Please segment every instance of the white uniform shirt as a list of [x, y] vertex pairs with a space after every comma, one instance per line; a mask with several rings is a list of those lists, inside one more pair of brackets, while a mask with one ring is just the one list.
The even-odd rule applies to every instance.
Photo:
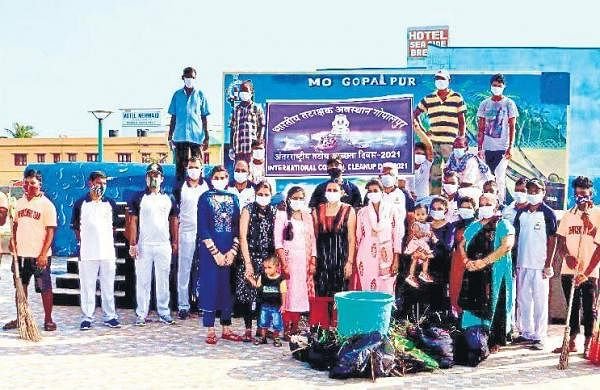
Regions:
[[179, 205], [179, 228], [181, 232], [196, 232], [197, 224], [197, 209], [199, 197], [208, 190], [208, 186], [205, 180], [202, 183], [194, 187], [189, 186], [187, 182], [182, 185], [181, 190], [181, 197]]
[[234, 184], [230, 185], [227, 189], [227, 191], [238, 196], [240, 210], [249, 204], [255, 202], [255, 191], [253, 187], [249, 181], [247, 187], [240, 192], [237, 189]]
[[523, 211], [519, 219], [520, 226], [518, 240], [518, 246], [517, 267], [542, 270], [545, 264], [547, 253], [547, 234], [546, 225], [543, 212], [539, 211], [533, 212]]
[[414, 183], [414, 191], [416, 195], [416, 201], [430, 196], [430, 172], [433, 164], [430, 160], [426, 160], [415, 170]]
[[106, 198], [96, 201], [92, 200], [89, 196], [79, 200], [74, 207], [74, 214], [73, 225], [79, 229], [80, 233], [80, 261], [93, 260], [115, 260], [116, 256], [114, 244], [114, 224], [116, 211], [114, 202]]
[[162, 245], [170, 243], [170, 226], [169, 217], [177, 215], [176, 202], [172, 195], [163, 193], [151, 193], [142, 193], [133, 200], [129, 208], [132, 215], [138, 216], [138, 245]]

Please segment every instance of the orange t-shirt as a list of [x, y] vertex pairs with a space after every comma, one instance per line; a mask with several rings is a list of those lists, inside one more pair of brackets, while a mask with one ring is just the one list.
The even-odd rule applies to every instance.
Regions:
[[[42, 194], [29, 200], [24, 196], [19, 199], [16, 204], [16, 216], [17, 228], [16, 232], [17, 256], [36, 258], [40, 255], [46, 234], [46, 227], [57, 227], [57, 215], [55, 207], [48, 198]], [[51, 256], [51, 249], [48, 249], [48, 256]]]
[[[558, 235], [565, 237], [567, 247], [569, 254], [577, 258], [582, 262], [583, 266], [582, 272], [586, 270], [597, 245], [600, 245], [600, 208], [594, 206], [588, 212], [590, 221], [592, 224], [592, 228], [584, 228], [581, 216], [582, 212], [577, 209], [566, 212], [563, 216], [559, 224], [557, 231]], [[561, 274], [573, 275], [576, 271], [568, 266], [565, 260], [563, 260]], [[594, 277], [598, 277], [600, 267], [596, 266], [590, 276]]]

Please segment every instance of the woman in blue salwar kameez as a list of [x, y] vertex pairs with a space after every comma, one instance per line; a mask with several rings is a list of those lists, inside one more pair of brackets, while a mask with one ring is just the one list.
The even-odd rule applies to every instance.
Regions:
[[202, 325], [208, 328], [206, 343], [216, 345], [217, 339], [214, 326], [216, 311], [221, 311], [220, 322], [223, 328], [222, 338], [232, 341], [241, 341], [241, 336], [234, 334], [230, 328], [233, 303], [231, 290], [230, 275], [231, 266], [239, 250], [239, 219], [240, 213], [238, 198], [225, 190], [229, 179], [226, 169], [221, 166], [216, 166], [211, 173], [211, 189], [203, 194], [198, 201], [196, 253], [198, 257], [197, 281], [196, 292], [198, 299], [199, 309], [203, 311]]

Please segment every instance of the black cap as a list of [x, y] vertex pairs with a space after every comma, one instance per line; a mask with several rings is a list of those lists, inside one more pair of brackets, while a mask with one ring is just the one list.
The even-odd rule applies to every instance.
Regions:
[[526, 184], [526, 188], [528, 188], [532, 186], [536, 186], [540, 189], [545, 190], [546, 187], [544, 182], [541, 180], [537, 178], [533, 178], [533, 179], [528, 180]]
[[155, 172], [157, 172], [163, 175], [163, 169], [161, 165], [157, 163], [152, 163], [148, 165], [146, 169], [146, 173]]

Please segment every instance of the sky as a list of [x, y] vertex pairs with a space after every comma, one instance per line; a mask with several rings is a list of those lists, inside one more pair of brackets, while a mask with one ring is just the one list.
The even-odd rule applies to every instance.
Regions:
[[[600, 34], [596, 32], [598, 5], [591, 1], [460, 1], [398, 1], [366, 0], [238, 1], [80, 0], [65, 1], [51, 0], [0, 0], [0, 129], [11, 127], [13, 122], [29, 124], [42, 136], [95, 136], [97, 122], [87, 111], [95, 109], [117, 110], [128, 107], [167, 107], [174, 91], [182, 86], [181, 71], [186, 65], [198, 69], [198, 83], [208, 99], [212, 114], [208, 122], [222, 125], [222, 72], [286, 72], [311, 71], [318, 68], [401, 67], [406, 65], [406, 28], [411, 26], [450, 25], [450, 46], [527, 46], [600, 47]], [[105, 129], [120, 128], [120, 115], [116, 112], [105, 120]]]

